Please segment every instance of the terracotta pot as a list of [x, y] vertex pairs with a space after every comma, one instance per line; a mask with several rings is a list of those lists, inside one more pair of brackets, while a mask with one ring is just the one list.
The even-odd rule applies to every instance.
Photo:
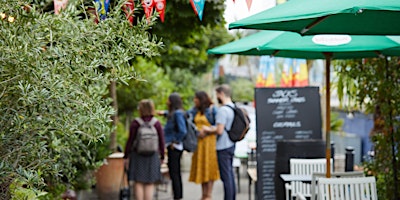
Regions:
[[96, 175], [96, 189], [99, 199], [104, 200], [114, 199], [118, 199], [119, 192], [123, 173], [124, 169], [124, 164], [123, 153], [113, 153], [107, 158], [102, 166], [97, 170]]

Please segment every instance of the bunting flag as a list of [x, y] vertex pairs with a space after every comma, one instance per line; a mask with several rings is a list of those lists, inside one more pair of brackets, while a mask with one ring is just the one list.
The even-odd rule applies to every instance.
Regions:
[[98, 24], [99, 21], [98, 18], [96, 10], [94, 7], [89, 7], [88, 6], [87, 11], [92, 19], [93, 16], [93, 18], [95, 23]]
[[98, 10], [97, 11], [100, 15], [100, 20], [105, 20], [109, 9], [110, 0], [95, 0], [95, 2], [97, 6]]
[[127, 19], [130, 23], [131, 25], [133, 24], [134, 16], [134, 0], [128, 0], [124, 3], [123, 7], [123, 11], [125, 12]]
[[307, 64], [305, 59], [295, 59], [295, 63], [293, 65], [293, 86], [297, 87], [301, 87], [308, 86], [308, 73]]
[[59, 13], [61, 9], [65, 9], [67, 5], [68, 1], [69, 0], [54, 0], [54, 12], [55, 14], [59, 14]]
[[275, 81], [275, 75], [274, 77], [275, 69], [275, 58], [268, 56], [261, 56], [260, 60], [259, 69], [256, 82], [256, 86], [257, 88], [262, 87], [274, 87], [276, 86]]
[[252, 4], [252, 0], [246, 0], [246, 2], [249, 12]]
[[282, 72], [281, 77], [281, 82], [280, 86], [283, 87], [291, 87], [292, 85], [293, 78], [292, 67], [293, 59], [287, 58], [284, 59], [284, 60]]
[[203, 13], [205, 2], [205, 0], [190, 0], [191, 5], [196, 15], [199, 17], [200, 21], [202, 21]]
[[146, 18], [147, 18], [149, 22], [150, 18], [150, 17], [152, 14], [154, 6], [154, 4], [153, 0], [142, 0], [142, 5], [144, 9]]
[[154, 0], [155, 2], [155, 7], [157, 12], [159, 13], [161, 21], [164, 22], [164, 18], [166, 5], [166, 0]]

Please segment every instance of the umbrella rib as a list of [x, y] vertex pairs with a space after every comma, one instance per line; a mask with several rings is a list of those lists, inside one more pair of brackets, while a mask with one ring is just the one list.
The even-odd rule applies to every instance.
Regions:
[[314, 27], [320, 23], [328, 17], [331, 15], [327, 15], [327, 16], [320, 17], [318, 18], [313, 22], [301, 30], [300, 33], [302, 35], [304, 34]]
[[271, 57], [275, 57], [280, 51], [281, 50], [276, 50], [269, 56]]
[[385, 57], [382, 53], [381, 51], [375, 51], [375, 52], [378, 56], [380, 58], [385, 58]]

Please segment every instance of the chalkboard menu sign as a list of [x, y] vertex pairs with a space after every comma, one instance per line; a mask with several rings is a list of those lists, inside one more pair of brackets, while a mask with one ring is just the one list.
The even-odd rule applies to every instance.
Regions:
[[300, 88], [255, 88], [256, 117], [257, 143], [257, 180], [258, 199], [267, 200], [277, 199], [275, 192], [274, 179], [276, 148], [277, 141], [286, 140], [300, 140], [321, 139], [321, 132], [322, 126], [320, 100], [319, 91], [318, 87], [304, 87]]

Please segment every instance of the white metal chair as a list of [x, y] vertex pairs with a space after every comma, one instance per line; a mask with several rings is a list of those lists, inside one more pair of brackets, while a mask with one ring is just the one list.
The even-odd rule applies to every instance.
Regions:
[[295, 200], [307, 200], [307, 198], [303, 195], [301, 193], [297, 193], [296, 196]]
[[[326, 158], [308, 159], [297, 159], [293, 158], [289, 160], [290, 164], [290, 174], [299, 175], [310, 175], [310, 176], [315, 172], [325, 172], [326, 170]], [[291, 181], [290, 184], [288, 183], [285, 184], [286, 200], [290, 200], [296, 197], [296, 194], [299, 193], [306, 197], [311, 197], [311, 189], [310, 184], [299, 181]], [[331, 172], [332, 170], [332, 159], [330, 160], [331, 166]]]
[[[318, 192], [317, 184], [317, 180], [320, 178], [324, 178], [326, 177], [326, 173], [316, 172], [312, 174], [311, 189], [311, 196], [310, 200], [315, 200], [317, 196], [317, 190]], [[349, 172], [332, 172], [331, 174], [331, 178], [341, 178], [358, 177], [363, 177], [365, 176], [364, 172], [360, 171], [353, 171]]]
[[321, 200], [377, 200], [376, 182], [375, 177], [355, 177], [351, 178], [319, 178], [318, 183], [318, 199]]

